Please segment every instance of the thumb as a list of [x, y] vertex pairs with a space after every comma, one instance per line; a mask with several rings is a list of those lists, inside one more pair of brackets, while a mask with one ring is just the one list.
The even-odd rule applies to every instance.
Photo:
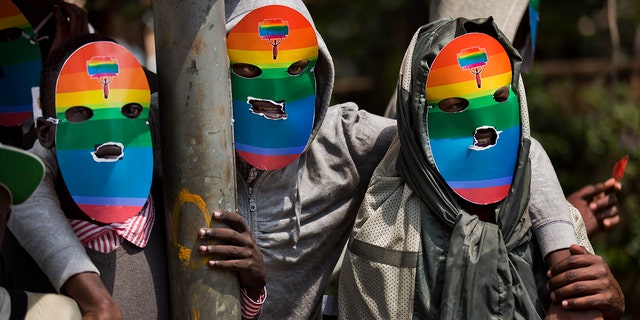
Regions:
[[579, 245], [575, 244], [572, 244], [569, 248], [570, 253], [573, 255], [588, 254], [587, 250], [583, 247]]

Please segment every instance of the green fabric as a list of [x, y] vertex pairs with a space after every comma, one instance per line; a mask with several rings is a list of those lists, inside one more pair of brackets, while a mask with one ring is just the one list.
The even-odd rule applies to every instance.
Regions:
[[[530, 141], [528, 135], [524, 134], [520, 145], [517, 168], [509, 195], [496, 208], [496, 224], [480, 221], [477, 216], [465, 212], [461, 207], [457, 197], [438, 173], [430, 153], [425, 104], [425, 87], [429, 66], [441, 48], [455, 37], [467, 32], [483, 32], [495, 37], [504, 45], [513, 62], [514, 77], [512, 83], [514, 91], [518, 89], [520, 58], [518, 54], [489, 18], [470, 21], [465, 19], [443, 20], [426, 25], [420, 32], [412, 55], [409, 92], [401, 89], [398, 96], [398, 125], [401, 147], [397, 165], [399, 174], [425, 204], [427, 209], [422, 212], [422, 229], [421, 233], [423, 254], [419, 257], [414, 315], [419, 318], [462, 319], [486, 319], [498, 317], [506, 319], [533, 319], [542, 318], [537, 307], [538, 299], [534, 277], [531, 246], [536, 246], [531, 239], [528, 211], [530, 176], [529, 151]], [[448, 242], [438, 244], [435, 240], [443, 238], [443, 231], [448, 237]], [[522, 127], [529, 127], [525, 116]], [[433, 268], [444, 263], [446, 268]]]
[[372, 261], [401, 268], [410, 268], [415, 267], [418, 260], [418, 254], [414, 252], [403, 252], [380, 247], [373, 245], [363, 241], [351, 238], [349, 242], [349, 248], [351, 253], [353, 254]]

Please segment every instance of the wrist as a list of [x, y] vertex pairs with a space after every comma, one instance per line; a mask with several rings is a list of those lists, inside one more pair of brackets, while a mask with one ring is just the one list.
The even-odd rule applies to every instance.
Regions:
[[101, 280], [98, 274], [91, 272], [83, 272], [75, 275], [69, 278], [62, 287], [62, 291], [68, 295], [76, 301], [83, 312], [84, 313], [91, 311], [110, 309], [114, 307], [115, 302]]
[[570, 256], [571, 256], [571, 254], [568, 248], [564, 249], [560, 249], [552, 252], [548, 254], [545, 258], [545, 262], [550, 266], [552, 266]]

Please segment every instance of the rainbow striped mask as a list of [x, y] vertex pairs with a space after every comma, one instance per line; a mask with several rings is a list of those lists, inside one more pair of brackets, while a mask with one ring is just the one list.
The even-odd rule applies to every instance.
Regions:
[[122, 222], [138, 213], [144, 207], [150, 191], [153, 168], [153, 155], [148, 116], [150, 101], [150, 90], [144, 71], [134, 56], [125, 48], [113, 42], [100, 41], [87, 44], [78, 49], [65, 61], [57, 80], [55, 101], [57, 117], [61, 120], [56, 129], [56, 153], [62, 175], [67, 188], [79, 208], [90, 217], [102, 223]]
[[467, 201], [477, 204], [489, 204], [498, 202], [506, 197], [512, 183], [517, 159], [521, 133], [520, 110], [518, 99], [511, 87], [513, 73], [509, 57], [502, 45], [495, 39], [483, 33], [468, 33], [454, 39], [442, 49], [433, 62], [427, 79], [426, 94], [428, 104], [427, 129], [430, 147], [437, 169], [454, 192]]
[[0, 0], [0, 98], [0, 126], [8, 127], [19, 126], [32, 116], [32, 88], [38, 87], [42, 65], [42, 60], [39, 46], [36, 41], [30, 41], [35, 35], [34, 30], [16, 6], [9, 0]]
[[314, 69], [318, 56], [318, 43], [314, 28], [308, 20], [298, 12], [288, 7], [276, 5], [271, 5], [256, 9], [245, 16], [229, 33], [227, 39], [227, 48], [231, 66], [231, 79], [232, 87], [235, 149], [239, 156], [254, 167], [264, 170], [276, 170], [284, 167], [296, 160], [304, 150], [311, 135], [314, 121], [316, 89]]

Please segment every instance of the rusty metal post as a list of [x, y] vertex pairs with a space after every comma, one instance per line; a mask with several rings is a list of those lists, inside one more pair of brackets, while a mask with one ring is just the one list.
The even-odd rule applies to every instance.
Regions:
[[170, 280], [172, 319], [241, 319], [238, 282], [235, 273], [226, 273], [209, 269], [197, 249], [201, 242], [197, 236], [197, 229], [211, 224], [210, 211], [217, 209], [235, 211], [237, 205], [231, 107], [225, 25], [224, 2], [216, 0], [199, 0], [189, 1], [155, 0], [153, 4], [159, 86], [161, 137]]

